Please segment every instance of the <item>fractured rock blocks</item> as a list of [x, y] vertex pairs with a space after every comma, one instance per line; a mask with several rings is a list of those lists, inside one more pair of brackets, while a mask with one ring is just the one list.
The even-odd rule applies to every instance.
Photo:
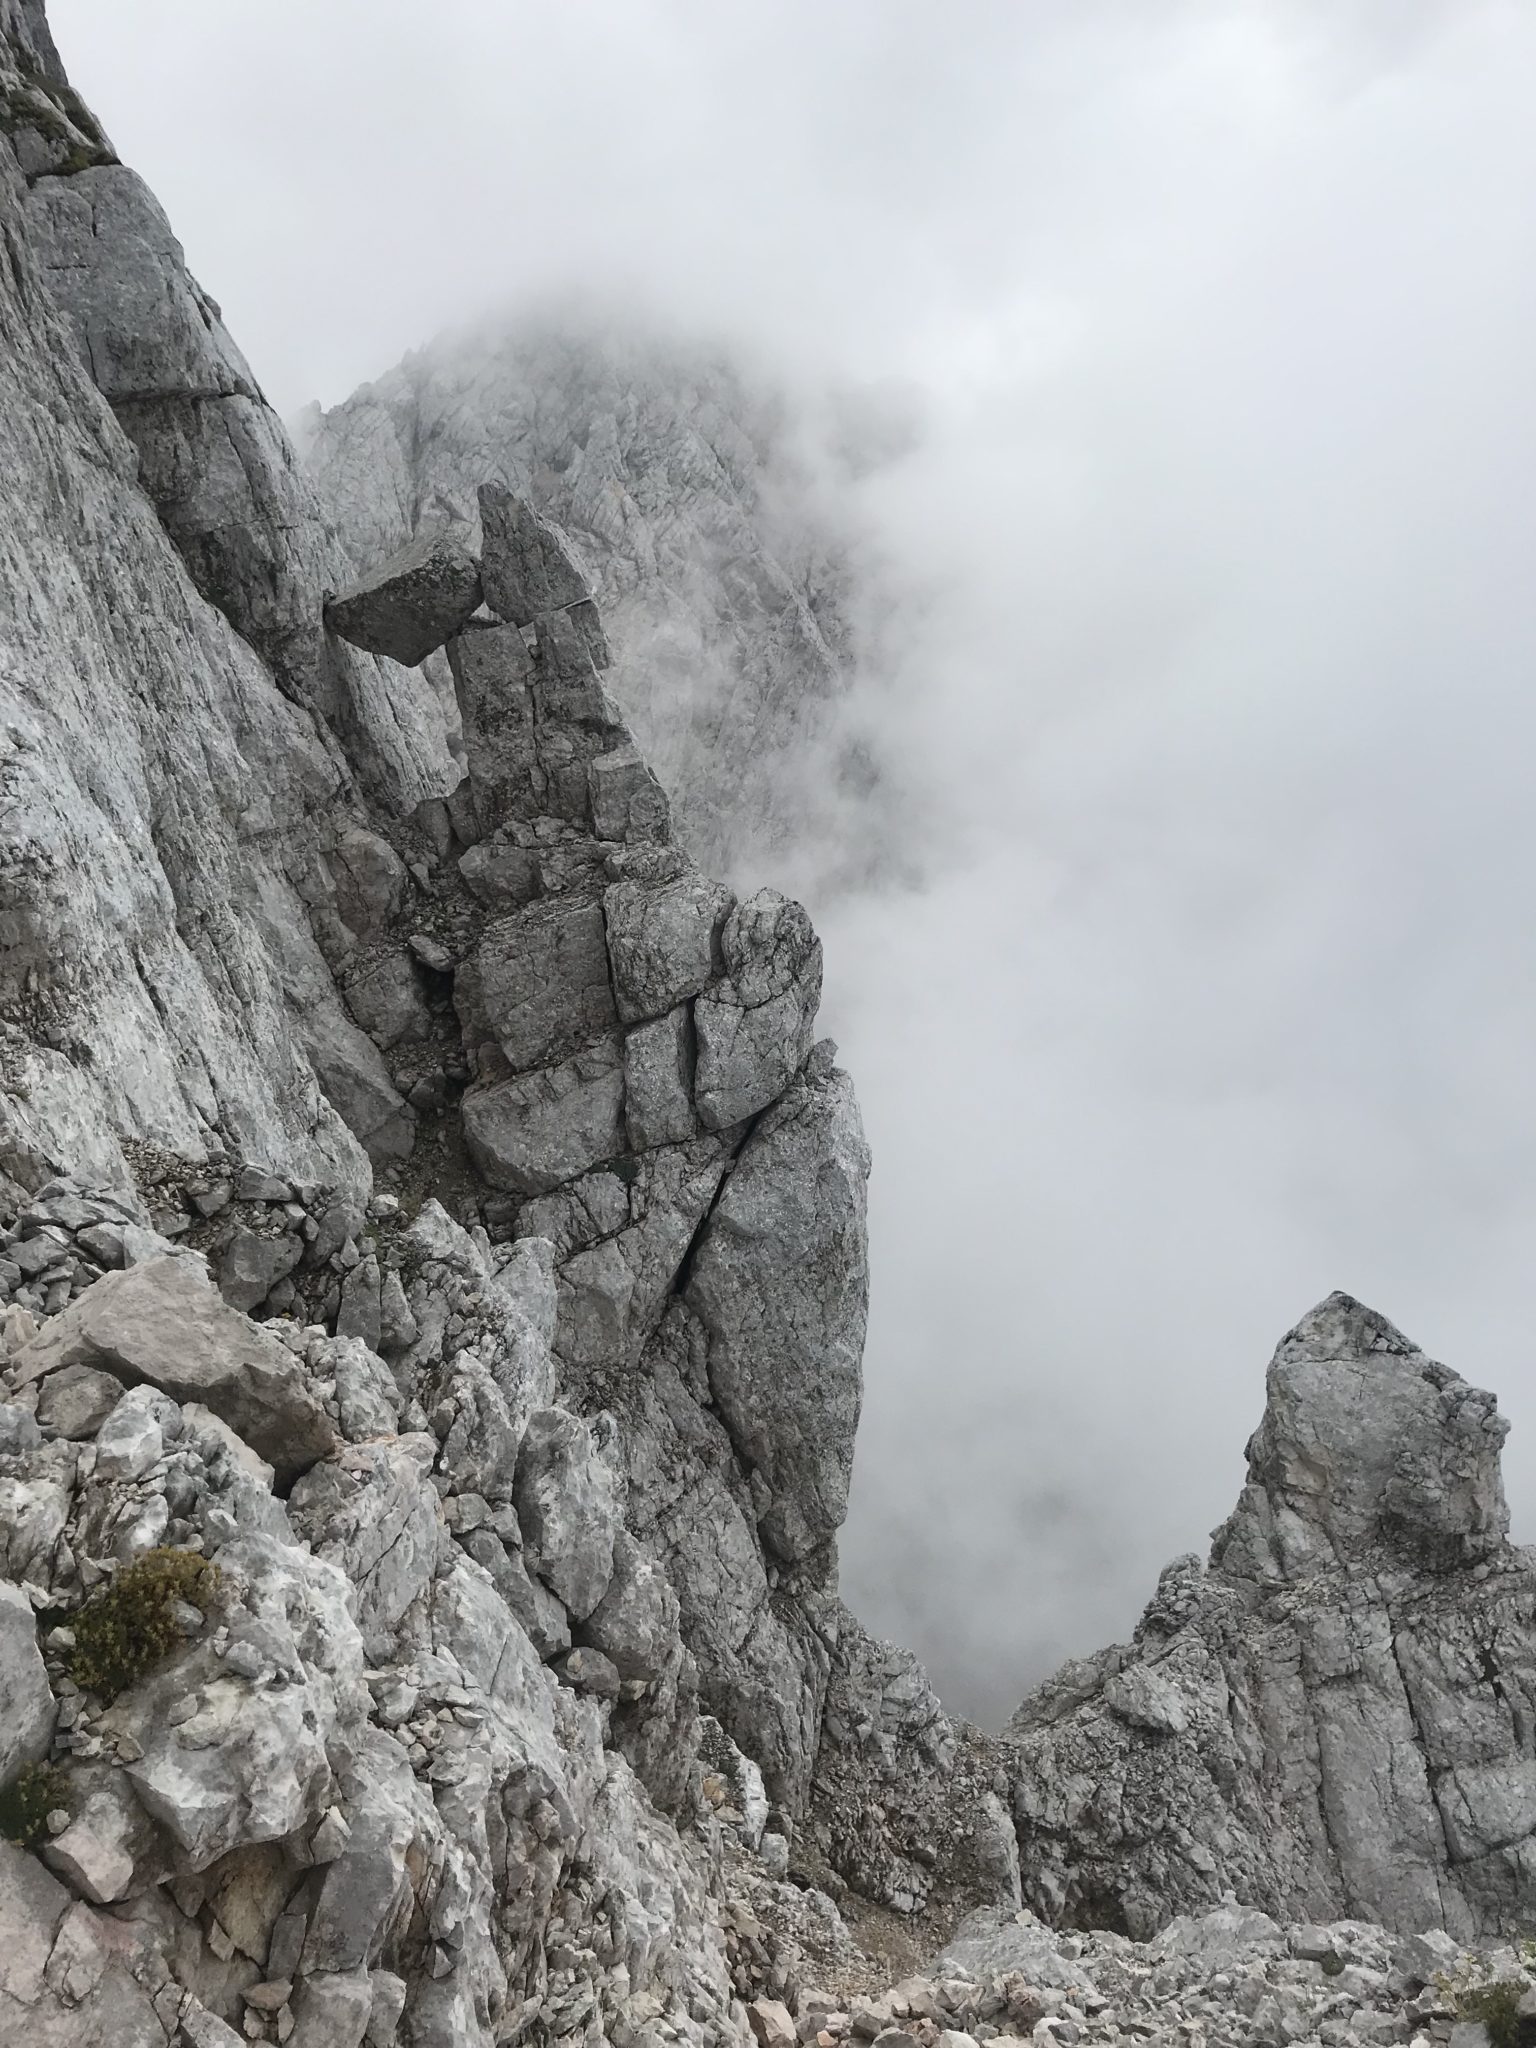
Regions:
[[[505, 624], [469, 627], [449, 644], [465, 739], [467, 782], [449, 806], [463, 881], [492, 914], [457, 969], [454, 996], [472, 1078], [460, 1105], [466, 1149], [518, 1234], [547, 1235], [555, 1245], [559, 1308], [554, 1347], [577, 1403], [624, 1385], [631, 1399], [619, 1433], [632, 1521], [660, 1562], [716, 1712], [763, 1765], [791, 1810], [804, 1800], [828, 1665], [822, 1637], [830, 1539], [846, 1510], [867, 1291], [863, 1236], [865, 1152], [850, 1089], [812, 1049], [822, 976], [820, 945], [802, 908], [767, 889], [740, 903], [671, 844], [665, 801], [602, 687], [600, 629], [580, 571], [556, 533], [498, 485], [482, 492], [484, 593]], [[712, 1408], [706, 1463], [690, 1496], [705, 1518], [683, 1530], [658, 1523], [652, 1481], [692, 1457], [687, 1410], [632, 1398], [652, 1382]], [[766, 1608], [773, 1576], [790, 1571], [804, 1582], [776, 1614]], [[738, 1559], [722, 1577], [720, 1516], [726, 1495]], [[697, 1363], [681, 1378], [668, 1365], [678, 1336]], [[662, 1333], [681, 1291], [688, 1308], [672, 1337]], [[608, 1656], [609, 1642], [593, 1633], [584, 1646]]]
[[110, 1374], [129, 1387], [148, 1385], [180, 1401], [199, 1401], [227, 1422], [286, 1482], [334, 1448], [335, 1432], [287, 1347], [227, 1305], [186, 1259], [163, 1257], [101, 1278], [22, 1349], [12, 1366], [20, 1386], [63, 1368], [85, 1366]]

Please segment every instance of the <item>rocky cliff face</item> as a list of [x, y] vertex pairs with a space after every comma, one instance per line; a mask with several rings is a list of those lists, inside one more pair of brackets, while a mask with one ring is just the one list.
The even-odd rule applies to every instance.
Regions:
[[793, 840], [835, 783], [867, 777], [867, 766], [835, 737], [834, 714], [850, 662], [848, 504], [829, 504], [825, 481], [881, 452], [866, 423], [856, 445], [839, 443], [818, 481], [804, 465], [785, 404], [723, 362], [677, 344], [536, 329], [437, 341], [340, 405], [306, 420], [306, 465], [355, 569], [365, 570], [427, 523], [452, 523], [477, 545], [479, 484], [494, 477], [525, 496], [569, 531], [591, 576], [622, 665], [614, 683], [620, 707], [675, 802], [681, 837], [706, 865], [731, 873], [743, 858], [759, 866]]
[[[1455, 1937], [1519, 1931], [1530, 1914], [1536, 1804], [1536, 1596], [1530, 1559], [1507, 1546], [1493, 1404], [1340, 1296], [1281, 1345], [1246, 1493], [1205, 1568], [1172, 1566], [1134, 1644], [1061, 1674], [997, 1741], [950, 1723], [912, 1658], [868, 1637], [837, 1599], [835, 1552], [857, 1427], [866, 1288], [864, 1143], [851, 1084], [815, 1031], [822, 955], [798, 904], [716, 883], [674, 842], [669, 802], [605, 686], [616, 671], [583, 563], [529, 497], [485, 479], [471, 520], [410, 521], [410, 542], [351, 579], [287, 444], [155, 205], [68, 87], [35, 0], [0, 0], [0, 576], [0, 976], [0, 2042], [462, 2048], [521, 2040], [761, 2045], [1020, 2033], [1070, 2042], [1190, 2023], [1244, 1980], [1242, 2040], [1383, 2040], [1457, 2015]], [[1226, 1913], [1226, 1891], [1285, 1917], [1371, 1915], [1402, 1932], [1450, 1928], [1427, 1949]], [[928, 1978], [849, 2009], [980, 1907]], [[1048, 1937], [1021, 1905], [1104, 1931], [1092, 1945]], [[1358, 1967], [1346, 2013], [1306, 1975]]]
[[[404, 602], [453, 608], [427, 638], [451, 667], [457, 761], [435, 691], [390, 658], [421, 650], [326, 627], [324, 597], [347, 576], [289, 448], [152, 199], [70, 91], [36, 10], [4, 14], [7, 829], [6, 1289], [13, 1411], [6, 1448], [14, 1645], [32, 1705], [5, 1779], [54, 1748], [73, 1759], [52, 1866], [83, 1904], [71, 1923], [93, 1958], [78, 1988], [23, 1974], [13, 1987], [34, 2039], [136, 2027], [216, 2041], [224, 2018], [285, 2038], [499, 2039], [531, 1998], [549, 2026], [548, 1954], [568, 1932], [575, 2027], [600, 2010], [595, 1957], [619, 1992], [735, 2038], [743, 2023], [711, 1894], [720, 1834], [688, 1844], [660, 1815], [696, 1804], [705, 1735], [754, 1851], [805, 1804], [836, 1631], [831, 1540], [846, 1504], [864, 1319], [863, 1142], [850, 1087], [814, 1036], [821, 953], [802, 911], [768, 891], [739, 902], [672, 847], [668, 803], [603, 689], [604, 634], [562, 542], [505, 491], [484, 494], [484, 589], [406, 579]], [[114, 1695], [74, 1680], [67, 1623], [39, 1665], [32, 1616], [62, 1613], [164, 1541], [219, 1565], [219, 1624], [181, 1602], [173, 1664]], [[17, 1864], [7, 1910], [46, 1963], [64, 1910], [33, 1864]], [[132, 1922], [136, 1998], [100, 1946]], [[449, 1579], [463, 1611], [446, 1633], [429, 1615]]]

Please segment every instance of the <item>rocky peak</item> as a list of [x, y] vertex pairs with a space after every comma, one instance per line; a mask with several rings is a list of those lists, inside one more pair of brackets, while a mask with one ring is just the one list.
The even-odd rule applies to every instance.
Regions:
[[1536, 1563], [1509, 1543], [1498, 1456], [1507, 1428], [1491, 1395], [1471, 1387], [1350, 1296], [1334, 1293], [1283, 1338], [1268, 1369], [1266, 1414], [1249, 1447], [1249, 1477], [1234, 1514], [1216, 1534], [1208, 1568], [1191, 1556], [1168, 1567], [1132, 1644], [1067, 1667], [1022, 1704], [1008, 1732], [1025, 1897], [1042, 1909], [1086, 1924], [1152, 1930], [1173, 1902], [1203, 1909], [1229, 1891], [1269, 1912], [1360, 1915], [1406, 1929], [1442, 1927], [1467, 1936], [1521, 1925], [1536, 1849]]
[[1376, 1563], [1384, 1570], [1455, 1570], [1495, 1556], [1507, 1542], [1508, 1518], [1498, 1460], [1508, 1428], [1493, 1399], [1423, 1353], [1379, 1314], [1337, 1291], [1311, 1311], [1280, 1343], [1268, 1370], [1266, 1415], [1248, 1448], [1249, 1478], [1235, 1513], [1215, 1538], [1212, 1565], [1235, 1579], [1300, 1580], [1338, 1566]]

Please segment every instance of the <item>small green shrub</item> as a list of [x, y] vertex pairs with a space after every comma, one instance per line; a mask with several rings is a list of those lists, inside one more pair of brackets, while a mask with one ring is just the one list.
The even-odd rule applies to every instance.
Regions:
[[23, 1849], [33, 1849], [47, 1836], [47, 1814], [68, 1805], [68, 1780], [60, 1769], [41, 1763], [25, 1765], [8, 1785], [0, 1789], [0, 1835]]
[[151, 1550], [120, 1569], [73, 1617], [74, 1646], [69, 1658], [69, 1675], [81, 1688], [109, 1701], [179, 1645], [184, 1635], [174, 1610], [181, 1601], [206, 1610], [218, 1596], [219, 1569], [195, 1552], [163, 1547]]
[[1493, 2048], [1520, 2048], [1528, 2038], [1528, 2024], [1519, 2016], [1519, 2007], [1529, 1987], [1522, 1979], [1509, 1979], [1458, 1990], [1455, 1996], [1455, 2011], [1462, 2020], [1480, 2022], [1486, 2027]]

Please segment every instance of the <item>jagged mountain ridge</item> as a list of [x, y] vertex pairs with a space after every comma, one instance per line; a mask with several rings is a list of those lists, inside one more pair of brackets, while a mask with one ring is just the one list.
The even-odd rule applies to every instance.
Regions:
[[[666, 799], [604, 689], [602, 627], [579, 585], [521, 605], [522, 548], [561, 545], [493, 482], [477, 570], [500, 610], [443, 623], [462, 758], [421, 676], [325, 632], [324, 595], [346, 577], [287, 447], [150, 198], [67, 88], [33, 1], [1, 0], [5, 489], [6, 947], [0, 1442], [0, 1785], [44, 1759], [64, 1773], [35, 1854], [0, 1852], [0, 2040], [224, 2047], [241, 2035], [321, 2048], [530, 2040], [745, 2042], [956, 2024], [1063, 2039], [1089, 1978], [1104, 2039], [1170, 2022], [1212, 1953], [1256, 1986], [1248, 2005], [1212, 1986], [1206, 2014], [1239, 2039], [1379, 2040], [1455, 2014], [1430, 1977], [1465, 1962], [1449, 1937], [1422, 1950], [1355, 1928], [1279, 1930], [1219, 1907], [1229, 1889], [1283, 1917], [1365, 1915], [1464, 1937], [1519, 1932], [1530, 1908], [1536, 1585], [1506, 1536], [1494, 1406], [1357, 1304], [1334, 1297], [1281, 1343], [1244, 1498], [1207, 1567], [1173, 1566], [1133, 1643], [1060, 1675], [995, 1743], [949, 1721], [910, 1655], [870, 1640], [836, 1599], [835, 1547], [856, 1423], [864, 1290], [863, 1149], [850, 1085], [814, 1034], [820, 948], [797, 905], [711, 883], [672, 842]], [[162, 1542], [220, 1566], [219, 1600], [175, 1614], [172, 1651], [110, 1698], [77, 1676], [75, 1629], [91, 1598]], [[810, 1973], [849, 1996], [891, 1952], [921, 1954], [975, 1901], [991, 1905], [921, 1987], [841, 2021]], [[1162, 1934], [1143, 1951], [1049, 1937], [1014, 1917], [1022, 1897], [1055, 1921]], [[243, 456], [205, 491], [214, 417]], [[1365, 1964], [1342, 2008], [1320, 1974], [1359, 1955]]]
[[891, 421], [845, 404], [812, 469], [810, 443], [786, 400], [717, 355], [673, 341], [529, 321], [515, 328], [441, 338], [325, 413], [314, 407], [301, 424], [306, 466], [355, 570], [383, 558], [426, 523], [458, 525], [476, 542], [478, 485], [493, 477], [523, 493], [570, 533], [591, 573], [622, 667], [616, 683], [624, 711], [673, 798], [683, 839], [707, 866], [726, 872], [771, 862], [831, 800], [833, 785], [867, 780], [868, 766], [834, 730], [855, 653], [847, 600], [858, 522], [845, 485], [850, 472], [901, 447]]

